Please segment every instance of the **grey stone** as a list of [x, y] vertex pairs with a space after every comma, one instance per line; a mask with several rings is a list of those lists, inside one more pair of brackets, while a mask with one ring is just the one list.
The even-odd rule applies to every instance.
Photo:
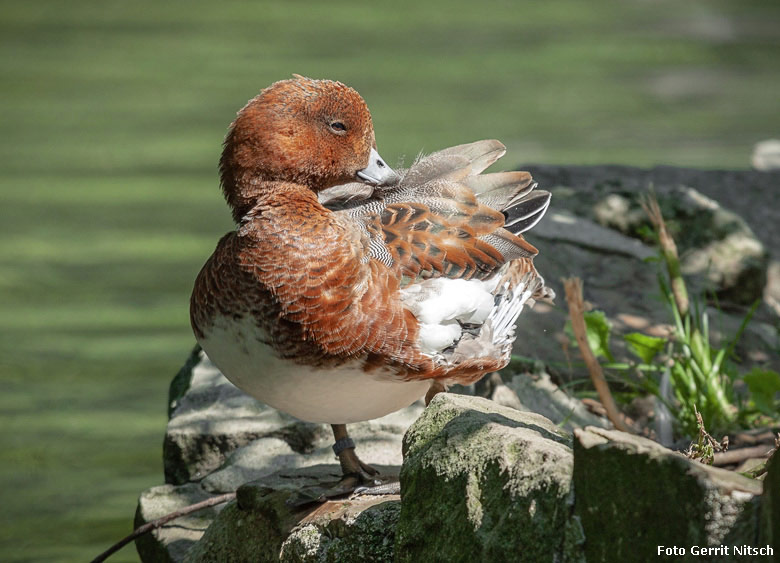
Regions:
[[644, 260], [656, 254], [653, 249], [647, 246], [640, 241], [598, 224], [590, 219], [576, 216], [566, 211], [554, 211], [545, 215], [545, 219], [535, 226], [533, 230], [533, 235], [548, 240], [573, 244], [600, 252], [617, 254]]
[[[700, 286], [699, 290], [715, 291], [720, 298], [747, 305], [762, 297], [766, 281], [769, 256], [763, 245], [744, 220], [735, 213], [723, 208], [714, 200], [689, 187], [683, 186], [672, 186], [656, 194], [669, 230], [676, 242], [680, 255], [682, 272]], [[650, 232], [651, 225], [640, 205], [642, 192], [611, 192], [592, 204], [592, 214], [603, 226], [610, 227], [640, 239], [646, 238], [645, 232]]]
[[591, 413], [580, 400], [572, 397], [552, 382], [549, 375], [545, 373], [516, 375], [504, 385], [497, 386], [494, 390], [492, 400], [497, 403], [523, 411], [541, 414], [557, 425], [569, 431], [586, 426], [596, 426], [606, 428], [612, 427], [608, 420]]
[[768, 139], [755, 144], [751, 159], [751, 163], [756, 170], [765, 171], [780, 170], [780, 140], [776, 139]]
[[[202, 535], [223, 507], [219, 505], [178, 518], [160, 528], [138, 538], [135, 543], [140, 559], [146, 563], [171, 563], [181, 561], [187, 551]], [[165, 485], [154, 487], [142, 493], [139, 500], [134, 521], [135, 528], [188, 506], [205, 500], [212, 497], [197, 484], [188, 484], [181, 486]]]
[[377, 563], [394, 562], [395, 530], [399, 518], [401, 504], [398, 496], [389, 501], [383, 497], [360, 498], [360, 504], [348, 504], [343, 511], [330, 514], [326, 517], [301, 523], [293, 529], [282, 545], [279, 560], [283, 562], [352, 563], [373, 562]]
[[[215, 493], [233, 491], [244, 483], [261, 478], [278, 470], [313, 466], [311, 465], [334, 463], [335, 457], [332, 449], [333, 437], [328, 428], [323, 425], [323, 432], [313, 441], [311, 450], [303, 455], [293, 451], [285, 441], [278, 438], [261, 438], [237, 449], [228, 457], [224, 465], [210, 474], [201, 481], [204, 489]], [[373, 465], [401, 465], [402, 459], [401, 447], [402, 435], [423, 410], [422, 402], [418, 402], [407, 408], [378, 419], [349, 425], [349, 431], [361, 459]]]
[[[711, 242], [722, 239], [736, 228], [746, 233], [752, 233], [768, 252], [772, 263], [780, 260], [780, 230], [769, 227], [780, 223], [780, 209], [775, 203], [777, 189], [780, 184], [780, 171], [763, 172], [744, 170], [702, 170], [663, 166], [647, 169], [625, 166], [600, 165], [587, 166], [523, 165], [522, 169], [530, 171], [539, 185], [553, 192], [552, 212], [566, 211], [580, 217], [598, 219], [603, 212], [612, 209], [610, 224], [622, 231], [637, 234], [629, 225], [637, 226], [645, 217], [636, 204], [638, 194], [645, 192], [650, 187], [667, 203], [662, 208], [666, 215], [671, 213], [685, 235], [678, 242], [684, 249], [707, 246]], [[718, 204], [718, 208], [727, 212], [726, 217], [719, 213], [690, 213], [686, 211], [687, 203], [682, 200], [685, 192], [692, 189]], [[736, 295], [739, 300], [754, 295], [760, 279], [748, 281], [743, 295]], [[744, 221], [745, 225], [739, 225], [727, 214], [734, 214]], [[777, 294], [780, 288], [770, 284], [765, 290]], [[708, 233], [705, 223], [714, 226], [713, 233]], [[766, 265], [754, 265], [765, 271]], [[733, 294], [726, 293], [726, 298], [734, 298]], [[619, 199], [625, 200], [628, 204], [620, 203]]]
[[[541, 250], [534, 263], [558, 296], [555, 307], [542, 303], [520, 316], [513, 354], [543, 361], [553, 378], [564, 381], [588, 375], [583, 366], [562, 361], [563, 356], [579, 359], [576, 350], [569, 352], [569, 339], [563, 332], [567, 312], [561, 278], [575, 276], [583, 278], [585, 298], [608, 316], [613, 325], [612, 351], [619, 362], [633, 359], [620, 337], [634, 330], [657, 336], [666, 335], [673, 318], [661, 298], [657, 278], [661, 265], [643, 260], [654, 250], [636, 239], [638, 226], [647, 220], [638, 203], [638, 195], [651, 186], [675, 213], [676, 228], [685, 233], [678, 242], [696, 275], [687, 279], [692, 294], [722, 280], [720, 303], [710, 316], [710, 330], [716, 343], [735, 335], [747, 311], [730, 305], [729, 285], [743, 295], [737, 301], [751, 301], [763, 291], [764, 301], [735, 349], [747, 369], [755, 365], [780, 371], [780, 355], [776, 353], [780, 312], [780, 230], [768, 227], [780, 223], [780, 207], [775, 204], [780, 172], [698, 170], [668, 167], [645, 169], [623, 166], [573, 166], [523, 165], [541, 186], [553, 192], [551, 207], [546, 217], [526, 237]], [[716, 212], [696, 213], [697, 208], [706, 210], [708, 199], [718, 203]], [[690, 194], [691, 204], [683, 201]]]
[[[746, 170], [706, 170], [664, 166], [650, 168], [610, 165], [583, 166], [571, 165], [560, 166], [527, 164], [519, 168], [531, 172], [535, 180], [545, 189], [569, 187], [568, 202], [553, 199], [554, 210], [566, 209], [581, 217], [590, 217], [593, 204], [609, 194], [619, 192], [644, 192], [651, 186], [659, 193], [678, 186], [688, 186], [716, 201], [724, 208], [736, 213], [746, 221], [752, 230], [775, 257], [780, 257], [780, 231], [766, 227], [780, 223], [780, 209], [775, 203], [777, 189], [780, 184], [780, 171], [763, 172]], [[579, 208], [573, 211], [575, 204]]]
[[767, 463], [767, 472], [764, 478], [764, 491], [761, 506], [761, 522], [759, 540], [759, 545], [771, 545], [774, 550], [774, 561], [780, 561], [780, 457], [778, 448]]
[[459, 395], [441, 394], [436, 396], [404, 437], [404, 463], [401, 474], [402, 498], [400, 518], [396, 532], [396, 560], [404, 561], [553, 561], [560, 556], [564, 541], [563, 530], [567, 520], [572, 461], [569, 436], [540, 415], [503, 407], [483, 398]]
[[656, 558], [658, 546], [686, 547], [687, 553], [674, 559], [681, 561], [735, 561], [741, 558], [696, 556], [691, 553], [690, 546], [747, 545], [755, 546], [762, 483], [729, 471], [708, 466], [671, 451], [648, 439], [616, 431], [590, 427], [583, 430], [575, 430], [574, 465], [575, 517], [580, 519], [585, 535], [585, 556], [588, 561], [646, 561]]
[[767, 277], [767, 285], [764, 296], [765, 301], [769, 308], [774, 312], [777, 317], [780, 317], [780, 261], [776, 260], [772, 260], [768, 268]]
[[[604, 311], [612, 323], [616, 336], [638, 330], [662, 333], [671, 318], [660, 301], [657, 279], [657, 267], [629, 254], [600, 251], [589, 245], [581, 245], [560, 240], [534, 238], [529, 234], [529, 238], [541, 251], [534, 261], [537, 268], [558, 295], [555, 306], [540, 302], [531, 309], [524, 310], [517, 323], [517, 337], [512, 352], [520, 357], [543, 362], [548, 372], [558, 380], [567, 381], [573, 377], [589, 377], [585, 367], [565, 361], [568, 352], [574, 360], [579, 358], [577, 350], [569, 347], [569, 337], [563, 332], [568, 316], [561, 278], [576, 276], [583, 280], [585, 297], [596, 309]], [[613, 352], [617, 358], [627, 358], [621, 337], [612, 339]]]
[[[336, 484], [340, 477], [340, 468], [336, 465], [319, 465], [306, 468], [281, 471], [239, 487], [236, 501], [229, 504], [218, 516], [197, 544], [192, 547], [183, 560], [190, 562], [257, 561], [322, 562], [392, 561], [394, 530], [398, 515], [398, 496], [383, 497], [371, 496], [297, 506], [301, 491], [322, 491]], [[392, 474], [398, 468], [382, 467], [383, 474]]]

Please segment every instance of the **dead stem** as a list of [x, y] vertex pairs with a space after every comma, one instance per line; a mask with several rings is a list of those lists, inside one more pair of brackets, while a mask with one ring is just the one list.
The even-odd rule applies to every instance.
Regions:
[[581, 279], [576, 277], [563, 280], [566, 297], [568, 303], [572, 329], [580, 351], [602, 404], [606, 410], [607, 416], [617, 429], [627, 432], [634, 433], [632, 429], [626, 424], [614, 401], [601, 367], [593, 354], [588, 342], [586, 326], [584, 317], [585, 307], [583, 296]]
[[192, 505], [188, 506], [145, 524], [137, 528], [130, 534], [93, 559], [91, 563], [100, 563], [104, 561], [111, 555], [132, 541], [145, 534], [153, 530], [161, 527], [168, 522], [183, 516], [209, 507], [218, 505], [233, 500], [236, 496], [236, 492], [220, 495]]

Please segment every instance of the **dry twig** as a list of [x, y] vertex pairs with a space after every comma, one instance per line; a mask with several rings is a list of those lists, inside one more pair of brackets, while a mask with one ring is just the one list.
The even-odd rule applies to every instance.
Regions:
[[129, 543], [141, 536], [153, 530], [161, 527], [167, 523], [175, 519], [200, 510], [227, 502], [235, 498], [236, 493], [234, 492], [213, 497], [204, 501], [188, 506], [141, 526], [137, 528], [130, 534], [93, 559], [91, 563], [100, 563]]
[[582, 289], [582, 281], [576, 277], [563, 280], [571, 321], [572, 329], [580, 351], [600, 400], [606, 411], [608, 418], [618, 430], [635, 433], [625, 422], [615, 403], [600, 365], [596, 359], [589, 345], [587, 338], [587, 331], [584, 317], [585, 307]]

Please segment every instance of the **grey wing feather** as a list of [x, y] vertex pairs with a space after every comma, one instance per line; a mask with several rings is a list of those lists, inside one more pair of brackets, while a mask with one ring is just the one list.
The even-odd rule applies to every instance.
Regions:
[[361, 230], [369, 237], [369, 256], [390, 266], [394, 263], [384, 241], [366, 228], [366, 223], [382, 211], [390, 203], [417, 202], [439, 212], [455, 213], [457, 206], [448, 196], [447, 186], [456, 183], [464, 184], [472, 190], [481, 204], [505, 213], [505, 227], [479, 238], [495, 248], [508, 260], [531, 257], [535, 254], [517, 245], [516, 236], [532, 228], [544, 215], [549, 205], [551, 193], [535, 189], [537, 185], [529, 173], [517, 171], [479, 174], [505, 153], [505, 146], [496, 140], [484, 140], [448, 148], [418, 159], [409, 169], [398, 171], [400, 181], [389, 187], [375, 187], [357, 182], [336, 186], [319, 192], [318, 196], [321, 203], [332, 211], [345, 214], [360, 225]]

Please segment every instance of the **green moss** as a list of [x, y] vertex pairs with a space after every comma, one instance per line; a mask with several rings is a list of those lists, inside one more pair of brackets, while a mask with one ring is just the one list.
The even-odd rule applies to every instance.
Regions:
[[321, 531], [317, 526], [309, 524], [298, 528], [287, 538], [281, 548], [280, 559], [280, 563], [295, 563], [303, 561], [312, 562], [317, 562], [324, 561], [325, 554], [331, 539]]
[[[575, 513], [580, 520], [586, 537], [585, 554], [588, 561], [644, 562], [656, 557], [658, 546], [720, 545], [726, 543], [753, 544], [757, 527], [756, 514], [757, 498], [738, 488], [745, 486], [755, 492], [755, 487], [746, 479], [690, 461], [652, 442], [627, 437], [622, 442], [585, 442], [575, 439], [574, 487], [576, 498]], [[730, 560], [692, 556], [689, 549], [685, 556], [675, 556], [674, 561]], [[620, 433], [614, 433], [610, 439], [620, 438]]]
[[767, 463], [767, 471], [764, 481], [764, 491], [762, 499], [761, 512], [761, 532], [759, 544], [763, 545], [767, 544], [775, 546], [775, 557], [778, 557], [780, 545], [780, 455], [776, 451]]
[[345, 527], [345, 533], [331, 542], [328, 548], [326, 562], [331, 563], [360, 563], [364, 562], [381, 563], [389, 563], [394, 561], [395, 541], [395, 530], [400, 514], [401, 507], [399, 501], [390, 501], [369, 508], [361, 513]]
[[349, 520], [335, 519], [325, 525], [309, 524], [296, 528], [284, 542], [281, 559], [283, 563], [305, 562], [310, 563], [389, 563], [394, 561], [395, 529], [400, 514], [400, 503], [396, 501], [389, 501], [368, 508]]
[[571, 471], [571, 457], [567, 437], [542, 417], [498, 406], [482, 399], [459, 396], [445, 396], [434, 400], [407, 434], [408, 452], [401, 472], [402, 502], [396, 542], [397, 561], [442, 560], [487, 560], [552, 561], [564, 541], [561, 533], [567, 517], [566, 501]]
[[236, 502], [232, 502], [222, 510], [217, 518], [207, 530], [202, 538], [189, 552], [185, 561], [189, 563], [213, 563], [229, 561], [277, 562], [281, 545], [281, 536], [278, 529], [262, 514], [252, 511], [241, 510]]

